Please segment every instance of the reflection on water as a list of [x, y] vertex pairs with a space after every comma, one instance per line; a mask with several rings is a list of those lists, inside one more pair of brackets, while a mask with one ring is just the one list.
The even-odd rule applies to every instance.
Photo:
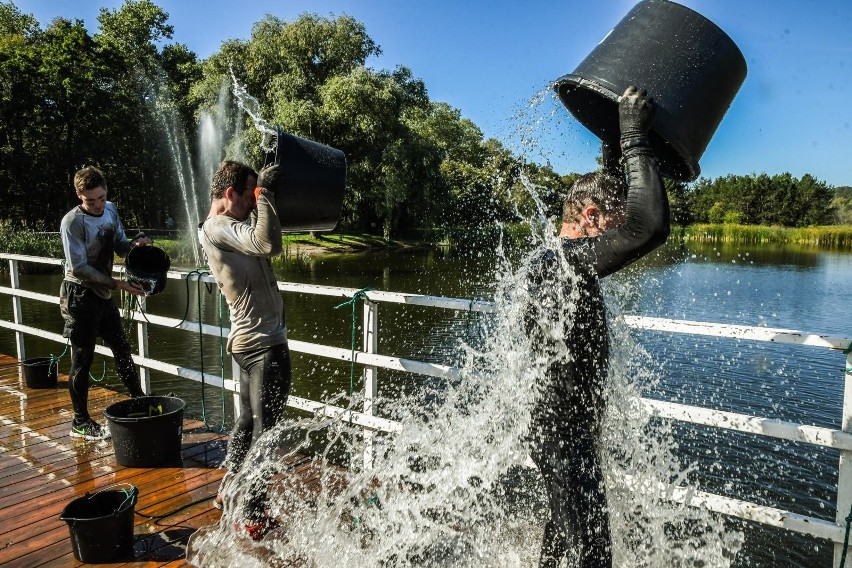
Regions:
[[[798, 329], [846, 337], [850, 334], [843, 308], [852, 298], [848, 282], [852, 269], [852, 255], [792, 248], [689, 243], [685, 247], [674, 244], [613, 277], [608, 290], [617, 313]], [[654, 377], [638, 382], [646, 396], [837, 428], [842, 394], [843, 355], [819, 349], [650, 332], [629, 333], [613, 318], [614, 335], [621, 333], [626, 377], [651, 372]], [[673, 447], [683, 464], [690, 464], [687, 480], [700, 488], [828, 519], [833, 519], [838, 452], [743, 434], [672, 423], [670, 436], [679, 442]], [[498, 266], [490, 255], [471, 256], [428, 251], [400, 251], [294, 260], [279, 267], [279, 278], [290, 281], [488, 299], [494, 297]], [[380, 306], [380, 353], [443, 363], [464, 363], [461, 341], [474, 342], [483, 321], [465, 312], [385, 305]], [[790, 533], [728, 521], [743, 528], [746, 541], [733, 566], [799, 566], [828, 565], [832, 546], [826, 541], [800, 538]], [[290, 338], [349, 348], [351, 325], [349, 310], [334, 310], [340, 300], [285, 293]], [[216, 338], [158, 328], [151, 339], [151, 352], [156, 358], [221, 374], [221, 348]], [[297, 356], [294, 365], [294, 395], [317, 399], [349, 389], [349, 367], [345, 364]], [[164, 293], [148, 300], [150, 312], [195, 320], [200, 309], [208, 323], [218, 322], [220, 308], [214, 294], [192, 284], [188, 289], [172, 280]], [[380, 396], [390, 399], [422, 393], [434, 386], [380, 370]], [[155, 392], [174, 391], [189, 402], [188, 414], [201, 415], [201, 386], [178, 382], [153, 372]], [[26, 323], [59, 333], [62, 325], [57, 306], [23, 300]], [[60, 275], [24, 275], [21, 284], [28, 289], [55, 294], [59, 287]], [[213, 426], [223, 422], [221, 392], [208, 387], [204, 394], [205, 414]], [[36, 338], [27, 338], [28, 357], [60, 353], [63, 346]], [[0, 352], [14, 353], [14, 334], [0, 330]], [[0, 302], [1, 317], [11, 320], [11, 302]], [[109, 362], [107, 382], [118, 386]], [[230, 420], [230, 394], [226, 400], [225, 421]], [[60, 372], [67, 372], [67, 358], [60, 365]], [[646, 356], [636, 358], [637, 348], [641, 347]], [[394, 410], [385, 404], [380, 413]], [[101, 369], [99, 357], [93, 369]]]

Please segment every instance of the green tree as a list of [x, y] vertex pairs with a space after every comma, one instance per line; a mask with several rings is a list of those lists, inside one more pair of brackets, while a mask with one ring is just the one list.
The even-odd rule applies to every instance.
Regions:
[[32, 181], [30, 152], [37, 149], [36, 140], [29, 135], [35, 125], [40, 125], [42, 109], [39, 98], [35, 93], [41, 88], [39, 70], [39, 53], [36, 47], [40, 30], [35, 19], [20, 12], [13, 3], [0, 3], [0, 199], [4, 205], [5, 214], [11, 219], [28, 221], [29, 199], [27, 188]]
[[[494, 177], [480, 129], [447, 104], [430, 102], [425, 84], [402, 65], [392, 71], [377, 71], [366, 67], [367, 59], [381, 52], [360, 23], [346, 16], [329, 19], [305, 13], [292, 23], [268, 16], [254, 26], [249, 41], [230, 41], [203, 64], [203, 78], [191, 89], [191, 96], [205, 108], [211, 108], [232, 71], [257, 100], [262, 118], [294, 134], [342, 149], [347, 157], [348, 173], [342, 223], [347, 227], [381, 231], [387, 238], [400, 229], [435, 224], [472, 223], [480, 219], [457, 213], [476, 203], [475, 209], [494, 216]], [[251, 149], [249, 159], [259, 163], [261, 134], [244, 117], [231, 127], [235, 133], [242, 128], [242, 147]]]
[[800, 179], [786, 173], [770, 176], [763, 173], [759, 175], [741, 176], [728, 175], [711, 181], [701, 177], [686, 193], [686, 202], [690, 213], [695, 221], [716, 223], [729, 222], [797, 227], [824, 224], [831, 221], [833, 193], [831, 187], [807, 174]]
[[664, 183], [669, 200], [672, 223], [680, 225], [687, 225], [693, 222], [692, 214], [689, 208], [687, 193], [687, 185], [683, 182], [671, 179], [665, 177]]
[[846, 186], [842, 186], [834, 189], [834, 193], [830, 204], [830, 208], [834, 223], [847, 225], [852, 224], [852, 187]]

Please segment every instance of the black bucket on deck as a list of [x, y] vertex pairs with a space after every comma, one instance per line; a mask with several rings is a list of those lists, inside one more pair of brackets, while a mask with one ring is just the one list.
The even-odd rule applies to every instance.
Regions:
[[181, 448], [183, 419], [186, 402], [179, 398], [164, 396], [146, 396], [114, 403], [104, 410], [111, 436], [117, 462], [128, 467], [154, 467], [179, 460], [181, 456]]
[[48, 357], [34, 358], [26, 359], [22, 362], [23, 374], [25, 383], [28, 388], [39, 389], [57, 388], [57, 372], [58, 360]]
[[170, 267], [170, 259], [164, 250], [151, 245], [133, 247], [125, 257], [125, 267], [128, 281], [145, 290], [146, 295], [153, 295], [162, 291], [165, 287], [167, 279], [166, 275]]
[[103, 563], [121, 559], [129, 559], [133, 557], [134, 509], [138, 496], [138, 489], [131, 485], [128, 490], [114, 489], [104, 490], [75, 499], [67, 504], [59, 518], [68, 524], [74, 557], [83, 563]]
[[693, 10], [666, 0], [643, 0], [637, 4], [579, 65], [574, 72], [557, 79], [555, 87], [563, 103], [577, 119], [603, 141], [617, 145], [619, 136], [617, 101], [628, 86], [633, 85], [647, 90], [658, 106], [650, 139], [659, 160], [661, 174], [675, 179], [687, 181], [697, 178], [700, 172], [699, 160], [745, 78], [747, 70], [745, 59], [737, 46], [719, 27]]
[[281, 178], [276, 188], [271, 188], [275, 193], [276, 209], [283, 231], [295, 232], [314, 231], [330, 231], [334, 229], [340, 217], [343, 201], [347, 170], [345, 154], [340, 150], [309, 140], [285, 133], [281, 127], [275, 126], [274, 150], [267, 154], [265, 165], [278, 164], [281, 168]]

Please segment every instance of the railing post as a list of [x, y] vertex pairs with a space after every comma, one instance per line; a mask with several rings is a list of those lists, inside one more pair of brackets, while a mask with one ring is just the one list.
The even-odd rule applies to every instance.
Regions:
[[[146, 306], [147, 297], [143, 296], [138, 296], [138, 303], [139, 310], [143, 317], [137, 323], [138, 354], [144, 358], [149, 358], [149, 348], [147, 322], [145, 318]], [[143, 391], [147, 394], [151, 395], [151, 374], [149, 369], [144, 366], [140, 366], [140, 379]]]
[[[370, 301], [365, 298], [363, 314], [364, 321], [363, 348], [364, 353], [378, 353], [378, 304]], [[363, 370], [364, 394], [364, 401], [363, 414], [373, 415], [375, 408], [375, 399], [377, 395], [377, 366], [365, 366]], [[376, 434], [371, 430], [364, 430], [364, 444], [363, 465], [365, 469], [372, 469], [375, 456], [374, 439]]]
[[[846, 518], [852, 506], [852, 451], [841, 449], [838, 470], [838, 481], [836, 519], [836, 524], [846, 527]], [[846, 432], [852, 432], [852, 353], [847, 353], [845, 363], [844, 388], [842, 423], [842, 430]], [[843, 549], [843, 543], [835, 543], [834, 550], [834, 566], [839, 567]], [[852, 546], [847, 552], [845, 563], [845, 568], [852, 568]]]
[[[16, 290], [20, 289], [18, 260], [9, 259], [9, 265], [10, 271], [11, 287]], [[25, 350], [24, 333], [16, 330], [15, 337], [18, 361], [23, 361], [26, 357]], [[23, 324], [22, 306], [20, 297], [14, 295], [13, 300], [13, 319], [15, 324]]]

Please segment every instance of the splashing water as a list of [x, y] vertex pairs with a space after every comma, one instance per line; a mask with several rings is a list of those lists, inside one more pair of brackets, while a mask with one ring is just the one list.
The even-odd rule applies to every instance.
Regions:
[[[333, 443], [343, 443], [353, 456], [360, 452], [361, 433], [345, 422], [319, 418], [290, 421], [265, 434], [227, 490], [225, 519], [216, 527], [197, 534], [189, 545], [188, 560], [198, 566], [270, 565], [270, 554], [283, 564], [318, 567], [347, 566], [457, 566], [520, 567], [537, 565], [543, 522], [549, 514], [542, 501], [537, 471], [525, 466], [528, 450], [525, 440], [545, 370], [555, 356], [531, 343], [523, 327], [525, 307], [536, 300], [527, 293], [527, 267], [535, 252], [531, 252], [515, 267], [501, 248], [498, 253], [495, 299], [497, 313], [483, 325], [478, 345], [460, 343], [461, 379], [447, 382], [436, 401], [427, 408], [422, 396], [408, 395], [382, 403], [382, 409], [402, 422], [400, 431], [385, 438], [372, 470], [354, 463], [344, 471], [328, 461]], [[653, 422], [637, 400], [640, 393], [655, 380], [655, 362], [633, 340], [615, 313], [611, 320], [613, 343], [603, 441], [604, 463], [613, 537], [614, 565], [654, 567], [687, 566], [728, 567], [740, 545], [740, 533], [726, 531], [723, 521], [710, 513], [664, 500], [658, 488], [660, 484], [682, 481], [689, 472], [671, 454], [672, 437], [666, 425]], [[258, 464], [275, 462], [281, 473], [273, 484], [272, 514], [287, 524], [256, 545], [233, 532], [244, 490], [261, 469]], [[318, 495], [286, 472], [286, 462], [318, 441], [325, 449], [309, 464], [321, 482]], [[557, 248], [559, 243], [552, 224], [534, 222], [536, 245]], [[629, 282], [610, 282], [608, 301], [630, 292]], [[547, 323], [553, 335], [561, 337], [567, 310]], [[576, 277], [567, 269], [560, 277], [571, 282]], [[290, 440], [282, 451], [281, 440]]]
[[234, 95], [237, 100], [238, 107], [246, 113], [251, 118], [256, 129], [262, 134], [261, 147], [264, 152], [270, 152], [274, 150], [273, 137], [276, 132], [272, 125], [267, 122], [260, 114], [260, 103], [256, 98], [249, 94], [246, 88], [237, 79], [233, 72], [233, 69], [230, 70], [232, 81], [232, 90]]
[[[347, 470], [331, 462], [336, 447], [355, 457], [363, 452], [364, 433], [344, 420], [319, 417], [287, 420], [263, 435], [251, 451], [243, 467], [223, 488], [226, 507], [221, 522], [192, 536], [186, 559], [197, 566], [264, 566], [275, 565], [319, 567], [356, 566], [409, 567], [525, 567], [537, 565], [544, 523], [549, 517], [538, 472], [529, 466], [527, 438], [533, 409], [553, 358], [561, 356], [531, 343], [523, 324], [527, 307], [538, 300], [527, 292], [528, 267], [543, 247], [560, 250], [558, 237], [534, 185], [524, 181], [537, 210], [530, 218], [533, 249], [516, 263], [498, 246], [494, 293], [496, 313], [481, 323], [478, 340], [458, 343], [460, 378], [444, 382], [429, 398], [421, 391], [379, 401], [382, 414], [400, 421], [400, 431], [377, 439], [379, 449], [371, 469], [353, 457]], [[668, 500], [660, 486], [685, 484], [690, 468], [679, 463], [674, 454], [675, 441], [668, 423], [651, 419], [638, 397], [659, 379], [658, 363], [636, 343], [620, 316], [620, 304], [640, 291], [628, 275], [618, 274], [603, 281], [610, 325], [611, 350], [602, 441], [602, 454], [613, 544], [613, 566], [659, 568], [675, 566], [729, 567], [741, 546], [742, 534], [726, 528], [724, 520], [715, 514]], [[246, 488], [263, 472], [262, 464], [272, 465], [278, 472], [270, 486], [270, 513], [284, 524], [256, 544], [236, 532]], [[550, 336], [561, 338], [577, 297], [560, 298], [567, 309], [552, 315], [553, 321], [543, 322]], [[339, 394], [327, 403], [358, 408], [364, 400]], [[294, 475], [292, 462], [310, 451], [315, 456]], [[557, 278], [569, 284], [577, 279], [566, 262]], [[319, 482], [319, 489], [305, 485], [308, 470]], [[269, 127], [248, 110], [259, 130]]]

